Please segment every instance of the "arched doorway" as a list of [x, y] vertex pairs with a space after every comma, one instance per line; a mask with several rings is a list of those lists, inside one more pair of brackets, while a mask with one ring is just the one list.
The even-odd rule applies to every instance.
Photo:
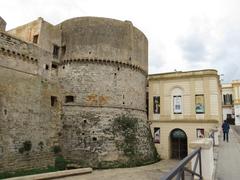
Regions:
[[176, 159], [182, 159], [187, 156], [188, 152], [187, 147], [187, 136], [185, 132], [183, 130], [179, 129], [176, 129], [172, 130], [170, 135], [171, 145], [171, 158]]

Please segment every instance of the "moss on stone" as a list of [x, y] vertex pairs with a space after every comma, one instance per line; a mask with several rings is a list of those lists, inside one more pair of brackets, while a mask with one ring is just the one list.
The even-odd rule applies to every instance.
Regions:
[[[151, 132], [149, 128], [150, 127], [139, 127], [139, 124], [140, 120], [136, 118], [124, 115], [114, 119], [113, 124], [114, 133], [116, 137], [120, 136], [123, 137], [123, 141], [116, 141], [116, 145], [118, 149], [118, 150], [123, 152], [125, 157], [128, 159], [123, 162], [123, 161], [106, 162], [102, 163], [101, 161], [101, 165], [104, 169], [108, 164], [112, 167], [131, 167], [144, 165], [149, 164], [156, 162], [160, 159], [152, 140]], [[149, 152], [148, 152], [144, 154], [140, 149], [139, 144], [144, 145], [144, 144], [138, 142], [142, 139], [140, 138], [144, 138], [146, 142], [148, 142], [150, 147], [149, 148]], [[146, 128], [147, 133], [145, 137], [140, 137], [140, 128]]]
[[137, 136], [136, 132], [137, 133], [138, 120], [135, 118], [128, 117], [123, 115], [115, 119], [114, 118], [114, 122], [113, 126], [115, 130], [114, 131], [114, 132], [118, 131], [120, 134], [120, 135], [124, 137], [124, 141], [122, 142], [117, 143], [117, 146], [120, 151], [123, 151], [125, 156], [129, 157], [129, 159], [133, 159], [136, 154]]

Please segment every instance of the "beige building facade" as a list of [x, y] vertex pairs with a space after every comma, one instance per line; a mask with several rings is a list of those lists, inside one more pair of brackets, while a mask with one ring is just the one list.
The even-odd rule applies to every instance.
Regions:
[[204, 70], [184, 72], [177, 72], [158, 74], [149, 75], [149, 121], [153, 135], [156, 148], [162, 159], [171, 159], [169, 158], [181, 159], [185, 157], [189, 152], [188, 144], [197, 138], [208, 137], [212, 129], [217, 128], [222, 121], [221, 96], [221, 88], [218, 74], [216, 70], [208, 69], [210, 70]]
[[230, 83], [222, 85], [222, 102], [223, 116], [223, 120], [227, 120], [230, 124], [240, 125], [240, 80], [235, 80]]

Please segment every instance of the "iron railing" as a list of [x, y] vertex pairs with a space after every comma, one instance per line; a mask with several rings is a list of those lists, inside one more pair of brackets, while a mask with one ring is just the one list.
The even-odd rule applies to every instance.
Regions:
[[[185, 172], [191, 173], [190, 174], [192, 180], [193, 180], [195, 176], [199, 177], [199, 180], [203, 180], [202, 171], [201, 154], [201, 148], [199, 148], [195, 150], [182, 160], [181, 160], [177, 166], [164, 176], [161, 180], [172, 180], [173, 178], [177, 180], [185, 180]], [[192, 170], [187, 167], [187, 164], [196, 156], [195, 162]], [[199, 163], [199, 172], [200, 173], [196, 172], [197, 166]]]

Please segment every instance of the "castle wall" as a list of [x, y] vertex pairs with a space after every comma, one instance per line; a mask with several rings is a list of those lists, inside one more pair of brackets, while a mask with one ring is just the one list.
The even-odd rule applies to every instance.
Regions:
[[35, 20], [30, 23], [28, 23], [24, 25], [18, 27], [7, 31], [10, 34], [16, 37], [17, 37], [22, 40], [28, 42], [33, 42], [33, 36], [35, 35], [39, 35], [40, 33], [42, 21], [42, 18], [38, 18], [40, 19]]
[[[58, 130], [59, 114], [60, 104], [55, 107], [51, 107], [51, 95], [56, 95], [58, 90], [55, 86], [43, 81], [37, 76], [5, 68], [0, 67], [0, 120], [1, 124], [0, 129], [0, 134], [1, 138], [0, 145], [1, 152], [0, 153], [0, 171], [5, 170], [11, 170], [22, 168], [26, 169], [40, 167], [49, 165], [53, 165], [54, 159], [51, 149], [54, 145], [58, 143]], [[32, 148], [29, 154], [19, 152], [25, 141], [31, 141], [32, 145]]]
[[[56, 45], [60, 48], [61, 44], [61, 30], [59, 26], [54, 26], [51, 24], [43, 20], [42, 23], [40, 33], [39, 41], [38, 46], [39, 46], [43, 49], [51, 53], [52, 55], [53, 51], [53, 46]], [[60, 52], [59, 50], [59, 54], [60, 56]], [[56, 58], [53, 60], [57, 60]]]
[[[52, 147], [58, 144], [60, 123], [59, 123], [61, 108], [60, 101], [57, 101], [54, 107], [51, 106], [51, 96], [59, 97], [59, 88], [57, 84], [53, 83], [43, 76], [42, 70], [39, 70], [41, 66], [48, 57], [47, 54], [33, 46], [3, 33], [0, 36], [0, 171], [13, 171], [19, 169], [28, 169], [42, 167], [46, 167], [54, 164], [54, 155], [52, 151]], [[23, 145], [25, 141], [30, 141], [32, 145], [30, 152], [22, 151]]]
[[[148, 42], [144, 34], [127, 21], [123, 22], [105, 18], [84, 17], [68, 20], [56, 26], [51, 25], [40, 18], [33, 22], [6, 32], [0, 32], [0, 137], [0, 171], [37, 168], [53, 164], [54, 155], [51, 150], [54, 145], [60, 145], [64, 156], [71, 162], [75, 162], [83, 166], [89, 166], [100, 168], [141, 165], [157, 161], [157, 154], [147, 122], [146, 105], [146, 80], [148, 69]], [[32, 149], [28, 152], [21, 152], [23, 144], [27, 141], [32, 143]], [[33, 36], [38, 33], [38, 42], [33, 43]], [[54, 45], [58, 47], [53, 50]], [[58, 56], [54, 56], [54, 51]]]
[[[62, 146], [66, 157], [70, 160], [85, 166], [100, 167], [117, 167], [122, 165], [131, 166], [154, 162], [157, 155], [153, 145], [151, 135], [147, 124], [146, 103], [146, 86], [147, 64], [147, 38], [129, 22], [123, 22], [111, 19], [87, 17], [85, 18], [77, 18], [65, 21], [61, 24], [63, 33], [62, 42], [66, 46], [66, 50], [61, 67], [59, 69], [59, 81], [63, 89], [63, 98], [66, 96], [74, 96], [74, 102], [64, 102], [63, 107], [63, 114], [62, 118], [63, 126]], [[117, 123], [135, 123], [134, 127], [128, 129], [128, 124], [123, 131], [115, 128], [122, 125]], [[124, 122], [118, 122], [119, 118], [125, 119]], [[132, 148], [127, 150], [126, 143]], [[134, 139], [131, 143], [127, 143], [130, 139]], [[133, 132], [132, 137], [127, 136]]]
[[79, 60], [74, 62], [67, 62], [59, 68], [59, 80], [63, 87], [64, 91], [63, 96], [71, 95], [75, 97], [75, 102], [74, 104], [82, 106], [104, 107], [105, 106], [110, 107], [121, 108], [134, 109], [146, 112], [146, 77], [141, 70], [135, 69], [130, 66], [124, 66], [119, 64], [98, 62], [98, 61]]
[[[57, 75], [56, 74], [52, 74], [52, 69], [51, 67], [53, 59], [52, 53], [51, 53], [39, 48], [37, 45], [28, 43], [10, 35], [11, 34], [1, 32], [0, 35], [0, 53], [3, 57], [1, 58], [6, 59], [10, 58], [14, 59], [18, 59], [20, 60], [4, 61], [0, 61], [0, 65], [17, 70], [33, 74], [37, 74], [49, 80], [50, 80]], [[31, 64], [36, 64], [33, 66], [29, 65]], [[48, 68], [45, 67], [47, 66]]]
[[61, 23], [63, 36], [62, 39], [63, 45], [66, 45], [66, 51], [65, 55], [63, 59], [65, 60], [82, 58], [103, 59], [113, 61], [117, 61], [128, 64], [132, 64], [141, 68], [147, 73], [148, 71], [148, 44], [147, 39], [143, 33], [133, 26], [131, 22], [127, 21], [124, 22], [116, 20], [106, 18], [86, 17], [81, 17], [68, 20]]
[[[55, 26], [43, 20], [43, 18], [39, 18], [36, 20], [26, 24], [7, 31], [10, 35], [14, 36], [26, 42], [30, 43], [34, 43], [42, 49], [52, 54], [53, 52], [53, 46], [55, 45], [60, 46], [61, 44], [61, 30], [59, 26]], [[34, 42], [34, 36], [37, 35], [38, 37], [36, 42]]]

